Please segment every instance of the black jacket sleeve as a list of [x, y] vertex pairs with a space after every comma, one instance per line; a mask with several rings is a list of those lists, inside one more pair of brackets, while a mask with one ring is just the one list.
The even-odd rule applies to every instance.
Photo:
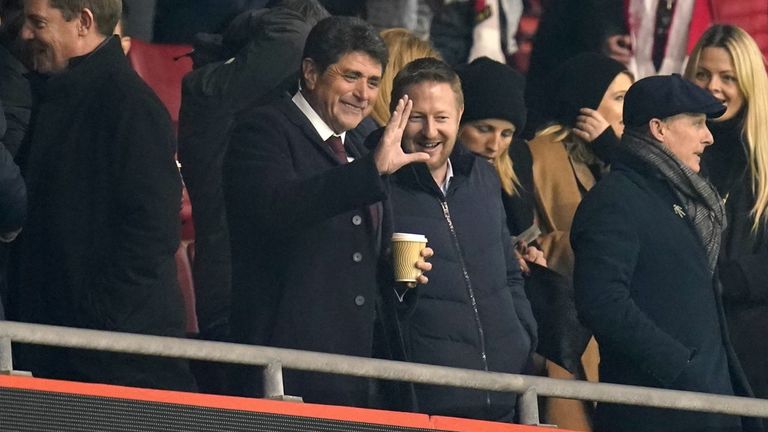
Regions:
[[630, 285], [640, 251], [638, 234], [632, 226], [632, 211], [622, 203], [627, 198], [616, 194], [588, 195], [577, 211], [571, 231], [571, 242], [575, 255], [574, 282], [576, 306], [580, 320], [592, 331], [600, 344], [620, 353], [665, 386], [670, 386], [686, 367], [692, 354], [691, 350], [656, 325], [636, 304], [630, 294]]
[[579, 0], [571, 3], [577, 3], [578, 7], [576, 8], [574, 17], [577, 37], [581, 39], [583, 46], [588, 47], [597, 52], [601, 50], [604, 42], [609, 36], [624, 34], [628, 34], [624, 16], [624, 0]]
[[[7, 242], [13, 240], [20, 229], [23, 222], [26, 216], [26, 206], [27, 202], [26, 187], [18, 166], [14, 163], [13, 158], [4, 145], [0, 141], [0, 241]], [[0, 106], [0, 137], [6, 133], [6, 122]]]
[[764, 265], [768, 260], [768, 242], [763, 241], [759, 246], [755, 253], [742, 255], [738, 259], [720, 264], [719, 272], [721, 282], [723, 286], [723, 295], [728, 298], [735, 300], [750, 301], [765, 301], [768, 297], [768, 271]]
[[99, 272], [97, 290], [102, 295], [102, 300], [109, 303], [115, 327], [127, 331], [146, 324], [135, 317], [129, 307], [153, 295], [157, 301], [161, 289], [169, 289], [167, 284], [175, 282], [175, 273], [169, 273], [168, 268], [173, 265], [173, 256], [179, 244], [179, 211], [181, 203], [181, 178], [173, 154], [175, 141], [169, 115], [159, 102], [142, 98], [133, 99], [121, 105], [116, 143], [115, 148], [119, 149], [118, 167], [115, 171], [116, 219], [112, 221], [114, 240], [108, 267]]
[[502, 238], [507, 266], [507, 285], [512, 295], [514, 306], [521, 323], [531, 339], [531, 353], [535, 350], [538, 344], [538, 330], [531, 306], [524, 289], [524, 281], [518, 260], [515, 254], [510, 236], [506, 226], [504, 226], [502, 232]]
[[184, 92], [199, 97], [210, 97], [230, 106], [233, 112], [238, 112], [255, 104], [263, 103], [286, 78], [295, 74], [299, 69], [304, 42], [314, 23], [308, 21], [297, 12], [281, 8], [275, 8], [264, 13], [259, 20], [259, 30], [243, 48], [231, 59], [210, 64], [190, 72], [184, 79]]

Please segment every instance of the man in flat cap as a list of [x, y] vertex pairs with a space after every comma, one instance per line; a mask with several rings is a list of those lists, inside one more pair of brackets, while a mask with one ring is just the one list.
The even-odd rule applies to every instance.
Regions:
[[[648, 77], [635, 83], [626, 94], [623, 114], [625, 127], [621, 150], [612, 166], [612, 172], [587, 194], [576, 212], [571, 235], [575, 256], [574, 280], [579, 318], [594, 334], [600, 346], [600, 381], [728, 395], [749, 395], [750, 391], [725, 331], [715, 267], [722, 231], [726, 223], [722, 200], [712, 186], [699, 175], [701, 155], [713, 141], [705, 119], [719, 117], [726, 110], [719, 101], [677, 75]], [[697, 413], [600, 403], [595, 412], [595, 431], [732, 431], [751, 430], [751, 420], [725, 415]]]

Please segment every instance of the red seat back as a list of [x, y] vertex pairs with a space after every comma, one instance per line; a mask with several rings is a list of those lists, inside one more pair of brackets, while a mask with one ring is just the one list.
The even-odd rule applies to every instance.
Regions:
[[181, 81], [185, 74], [192, 70], [192, 62], [190, 57], [185, 55], [192, 51], [192, 47], [187, 45], [153, 44], [133, 38], [128, 56], [130, 63], [136, 71], [155, 92], [168, 110], [175, 128], [178, 123], [180, 105], [181, 101]]
[[[128, 57], [129, 61], [140, 77], [152, 88], [169, 112], [175, 130], [177, 130], [181, 100], [181, 83], [183, 78], [192, 68], [192, 62], [190, 57], [186, 55], [192, 51], [192, 47], [187, 45], [153, 44], [133, 38]], [[175, 256], [177, 267], [177, 277], [184, 302], [186, 317], [186, 329], [188, 334], [196, 334], [198, 330], [195, 302], [194, 283], [191, 268], [191, 252], [194, 239], [194, 231], [188, 198], [181, 203], [182, 209], [180, 216], [182, 220], [183, 234], [182, 242]]]

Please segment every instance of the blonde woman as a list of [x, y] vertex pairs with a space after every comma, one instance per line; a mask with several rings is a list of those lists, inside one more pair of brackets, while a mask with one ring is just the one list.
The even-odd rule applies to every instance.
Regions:
[[[571, 225], [576, 209], [585, 193], [591, 189], [607, 168], [607, 164], [623, 130], [622, 116], [624, 95], [634, 80], [624, 65], [601, 54], [583, 53], [568, 60], [550, 75], [548, 85], [549, 97], [543, 102], [549, 122], [543, 126], [529, 143], [533, 161], [533, 179], [537, 218], [543, 233], [539, 240], [549, 267], [571, 281], [574, 262], [569, 236]], [[591, 405], [580, 401], [561, 399], [548, 399], [546, 421], [566, 429], [584, 431], [591, 430]], [[595, 342], [590, 342], [581, 358], [583, 370], [574, 375], [551, 361], [547, 361], [547, 374], [551, 377], [569, 379], [579, 378], [594, 381], [598, 379], [599, 354]]]
[[[526, 109], [524, 100], [525, 82], [523, 76], [508, 66], [486, 57], [481, 57], [468, 64], [460, 65], [456, 69], [461, 79], [464, 96], [464, 111], [459, 132], [460, 142], [466, 149], [493, 164], [502, 185], [502, 199], [505, 209], [509, 232], [514, 236], [518, 236], [534, 224], [533, 210], [532, 181], [530, 173], [530, 154], [524, 141], [518, 138], [525, 125], [526, 119]], [[520, 263], [524, 273], [530, 273], [526, 261], [534, 262], [543, 266], [547, 266], [542, 253], [538, 248], [517, 245], [522, 259]], [[513, 165], [513, 156], [522, 159], [520, 164]], [[522, 175], [518, 176], [518, 169]]]
[[695, 46], [685, 72], [686, 77], [724, 103], [728, 109], [722, 117], [707, 122], [715, 141], [702, 156], [702, 170], [724, 199], [728, 224], [723, 236], [718, 265], [726, 315], [733, 344], [756, 396], [768, 399], [768, 344], [759, 342], [768, 336], [768, 233], [765, 226], [768, 221], [768, 105], [768, 80], [765, 62], [754, 40], [741, 28], [731, 25], [716, 25], [706, 31]]
[[399, 71], [407, 64], [416, 59], [427, 57], [440, 58], [439, 53], [433, 48], [429, 42], [420, 39], [404, 28], [393, 28], [382, 31], [380, 35], [387, 47], [389, 55], [389, 59], [380, 81], [378, 95], [371, 116], [381, 128], [386, 125], [391, 115], [390, 100], [393, 80]]

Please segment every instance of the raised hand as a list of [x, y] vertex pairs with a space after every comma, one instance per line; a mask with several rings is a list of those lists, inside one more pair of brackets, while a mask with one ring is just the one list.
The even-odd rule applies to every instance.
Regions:
[[575, 135], [581, 138], [587, 142], [592, 142], [606, 130], [610, 125], [598, 111], [587, 108], [581, 108], [580, 113], [577, 117], [573, 131]]
[[626, 65], [628, 65], [631, 60], [633, 54], [632, 51], [632, 40], [630, 35], [613, 35], [606, 38], [603, 44], [603, 53], [607, 56]]
[[413, 103], [406, 94], [398, 102], [397, 106], [385, 128], [384, 132], [374, 152], [374, 157], [377, 169], [380, 174], [389, 174], [393, 173], [405, 165], [416, 162], [426, 162], [430, 158], [429, 154], [423, 152], [409, 153], [405, 153], [401, 146], [401, 141], [404, 131], [409, 119]]

